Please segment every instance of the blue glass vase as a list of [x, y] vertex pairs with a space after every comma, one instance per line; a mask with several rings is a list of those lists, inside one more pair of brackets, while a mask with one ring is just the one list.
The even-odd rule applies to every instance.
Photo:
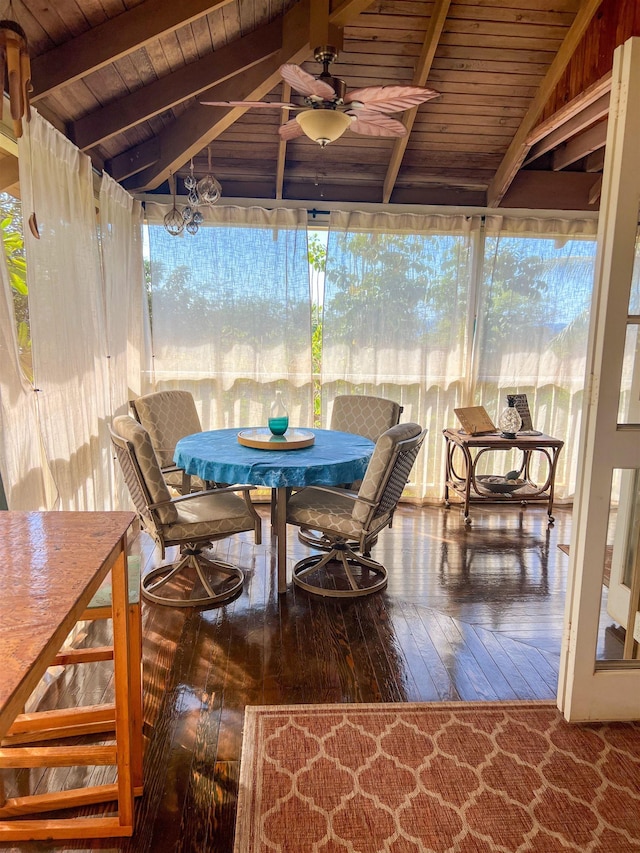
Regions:
[[289, 421], [287, 408], [282, 397], [282, 391], [276, 391], [276, 395], [275, 399], [271, 405], [268, 423], [269, 428], [273, 435], [279, 436], [284, 434], [288, 427]]

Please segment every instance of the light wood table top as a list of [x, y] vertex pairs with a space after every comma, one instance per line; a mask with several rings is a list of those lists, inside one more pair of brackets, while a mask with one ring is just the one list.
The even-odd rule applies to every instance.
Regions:
[[135, 516], [132, 512], [27, 512], [4, 511], [0, 513], [0, 656], [3, 665], [0, 680], [0, 738], [4, 735], [44, 673], [48, 665], [117, 558], [124, 537]]

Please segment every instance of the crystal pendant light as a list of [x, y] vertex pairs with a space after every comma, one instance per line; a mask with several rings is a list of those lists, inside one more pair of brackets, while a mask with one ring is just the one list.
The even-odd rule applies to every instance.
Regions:
[[519, 413], [511, 402], [500, 414], [498, 421], [498, 426], [501, 431], [502, 437], [512, 440], [516, 438], [516, 434], [522, 425], [522, 420]]

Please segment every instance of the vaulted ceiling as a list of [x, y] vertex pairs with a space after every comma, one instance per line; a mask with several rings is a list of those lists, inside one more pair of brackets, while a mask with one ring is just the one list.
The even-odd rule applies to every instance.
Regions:
[[[177, 175], [179, 193], [192, 161], [196, 178], [212, 171], [221, 183], [225, 198], [376, 203], [597, 209], [604, 152], [613, 49], [640, 28], [640, 4], [634, 0], [302, 0], [58, 0], [14, 0], [9, 12], [26, 32], [31, 59], [33, 105], [113, 177], [133, 192], [167, 192], [169, 176]], [[316, 77], [322, 69], [313, 58], [313, 47], [328, 37], [340, 50], [331, 71], [352, 89], [376, 85], [418, 84], [434, 88], [440, 96], [398, 115], [408, 132], [400, 139], [356, 135], [350, 130], [323, 149], [305, 136], [284, 142], [277, 128], [291, 116], [280, 109], [253, 109], [204, 106], [203, 100], [301, 100], [279, 76], [282, 63], [297, 63]], [[7, 188], [15, 178], [15, 168], [7, 157], [0, 161], [0, 184]]]

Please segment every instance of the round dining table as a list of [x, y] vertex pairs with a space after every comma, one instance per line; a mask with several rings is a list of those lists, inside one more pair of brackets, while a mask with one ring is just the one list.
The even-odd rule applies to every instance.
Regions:
[[175, 446], [174, 463], [190, 475], [196, 475], [206, 481], [249, 484], [271, 488], [271, 506], [272, 531], [277, 543], [278, 593], [286, 592], [286, 505], [288, 490], [313, 485], [333, 486], [356, 481], [363, 478], [375, 443], [360, 435], [332, 430], [304, 429], [304, 433], [314, 435], [314, 443], [310, 446], [291, 449], [280, 449], [276, 440], [267, 449], [245, 446], [238, 441], [238, 434], [252, 433], [246, 429], [232, 428], [195, 433], [179, 440]]

